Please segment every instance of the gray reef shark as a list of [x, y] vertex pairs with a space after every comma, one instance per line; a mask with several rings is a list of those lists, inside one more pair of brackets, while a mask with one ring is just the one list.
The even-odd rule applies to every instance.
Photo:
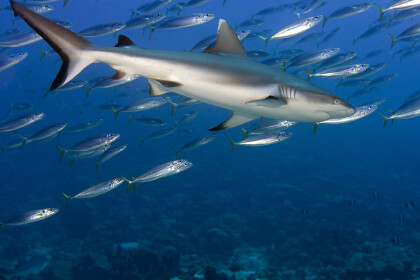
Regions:
[[321, 122], [327, 120], [347, 117], [355, 113], [354, 108], [345, 101], [314, 85], [290, 74], [255, 61], [248, 57], [236, 34], [229, 24], [223, 20], [219, 21], [216, 45], [202, 53], [144, 49], [137, 47], [129, 38], [120, 35], [117, 44], [113, 47], [103, 47], [95, 46], [82, 37], [46, 18], [31, 11], [15, 1], [10, 1], [15, 16], [19, 16], [41, 36], [61, 57], [63, 61], [61, 68], [49, 90], [56, 90], [70, 81], [86, 67], [95, 62], [103, 62], [111, 66], [116, 72], [112, 79], [118, 80], [136, 74], [146, 77], [150, 85], [150, 95], [160, 95], [170, 92], [174, 92], [184, 96], [233, 111], [232, 117], [210, 130], [220, 130], [237, 126], [261, 117], [301, 122]]

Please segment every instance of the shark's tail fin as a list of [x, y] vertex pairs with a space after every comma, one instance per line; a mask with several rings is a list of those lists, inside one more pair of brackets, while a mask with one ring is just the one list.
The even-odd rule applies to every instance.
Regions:
[[62, 192], [61, 194], [65, 197], [67, 201], [66, 205], [67, 209], [69, 206], [69, 202], [70, 204], [71, 197], [66, 194]]
[[61, 57], [63, 61], [61, 68], [50, 88], [51, 91], [59, 88], [71, 80], [87, 66], [94, 62], [94, 59], [86, 55], [86, 50], [92, 46], [90, 42], [73, 32], [44, 17], [30, 10], [19, 3], [14, 1], [10, 1], [15, 16], [19, 16], [43, 38]]

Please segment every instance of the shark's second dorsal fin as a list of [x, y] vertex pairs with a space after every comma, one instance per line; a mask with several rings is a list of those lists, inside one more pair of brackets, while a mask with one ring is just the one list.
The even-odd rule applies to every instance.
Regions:
[[118, 39], [118, 43], [113, 47], [118, 47], [131, 46], [135, 46], [134, 42], [126, 36], [122, 35], [119, 35]]
[[204, 53], [227, 53], [239, 55], [243, 56], [247, 56], [247, 54], [236, 34], [232, 28], [226, 21], [221, 19], [219, 23], [217, 35], [217, 40], [215, 44], [212, 48], [205, 50]]

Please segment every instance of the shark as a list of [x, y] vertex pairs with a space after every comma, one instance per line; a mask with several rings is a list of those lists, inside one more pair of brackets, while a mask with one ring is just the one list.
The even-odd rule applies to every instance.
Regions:
[[84, 38], [46, 18], [33, 12], [17, 2], [10, 1], [15, 16], [19, 16], [43, 38], [62, 58], [62, 65], [50, 88], [51, 91], [56, 90], [68, 83], [85, 68], [96, 61], [106, 63], [116, 71], [113, 80], [119, 80], [134, 75], [139, 75], [147, 79], [150, 86], [150, 95], [157, 96], [172, 92], [232, 111], [231, 117], [211, 129], [215, 131], [232, 128], [261, 117], [273, 119], [315, 123], [332, 119], [348, 117], [355, 113], [355, 109], [344, 100], [313, 84], [281, 70], [268, 66], [249, 58], [243, 46], [231, 26], [223, 19], [219, 20], [216, 44], [202, 53], [180, 51], [147, 49], [136, 46], [127, 36], [119, 35], [117, 45], [110, 47], [95, 46]]

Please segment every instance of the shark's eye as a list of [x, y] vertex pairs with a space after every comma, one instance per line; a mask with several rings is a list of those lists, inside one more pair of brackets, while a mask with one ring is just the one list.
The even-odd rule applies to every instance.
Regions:
[[339, 99], [335, 99], [334, 101], [335, 102], [333, 103], [337, 105], [341, 103], [341, 100]]

